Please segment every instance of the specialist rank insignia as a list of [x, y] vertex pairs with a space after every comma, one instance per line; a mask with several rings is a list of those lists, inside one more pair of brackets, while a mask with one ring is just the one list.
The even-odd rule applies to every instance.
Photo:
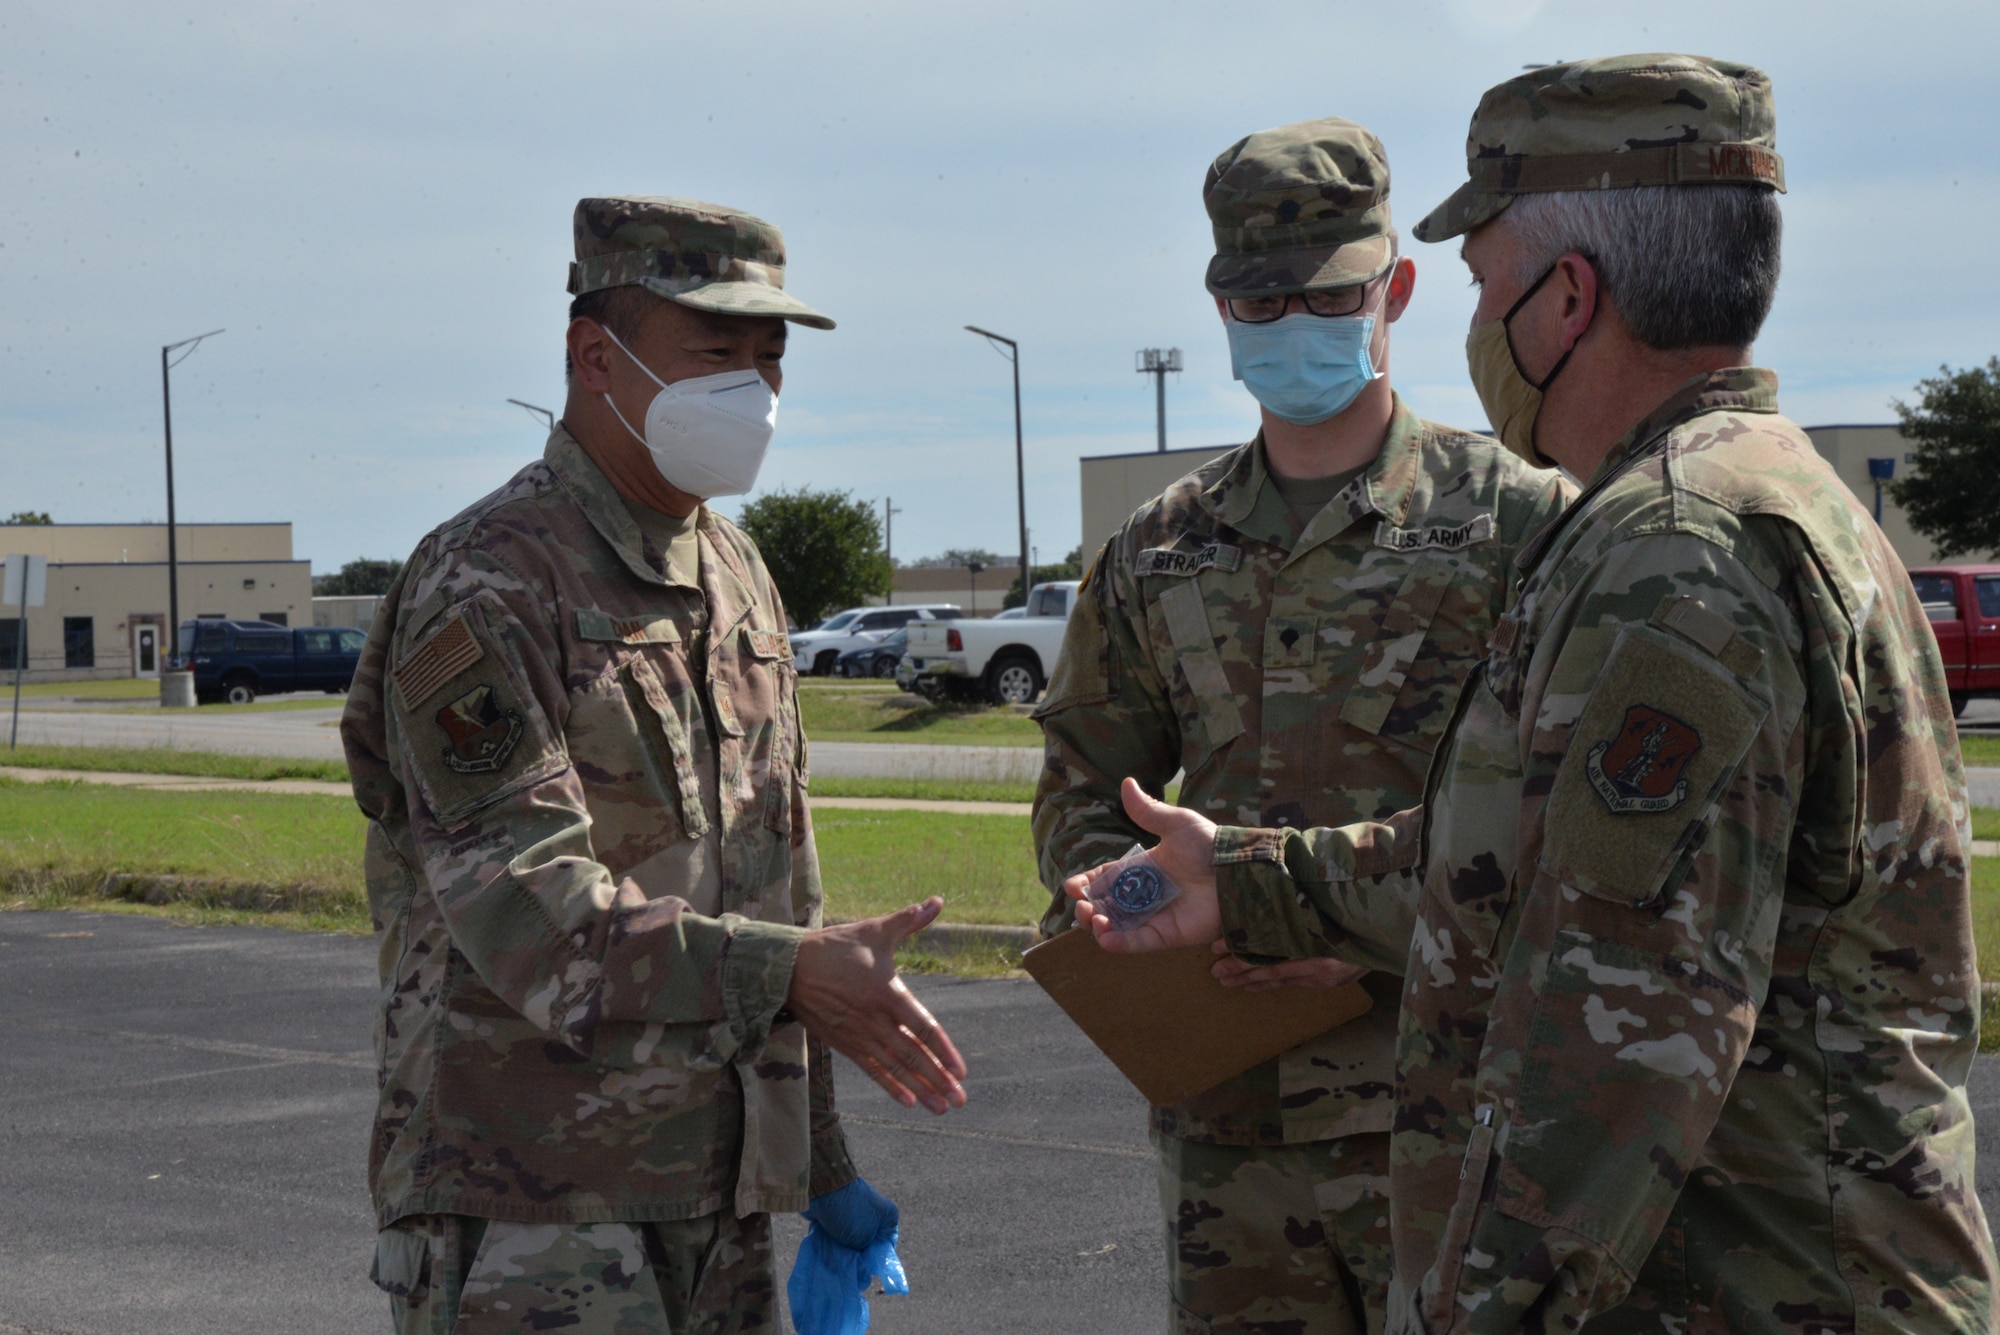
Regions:
[[1590, 784], [1614, 814], [1646, 814], [1668, 812], [1683, 803], [1690, 789], [1683, 773], [1703, 744], [1700, 734], [1691, 726], [1651, 706], [1640, 704], [1629, 707], [1616, 738], [1596, 743], [1588, 753], [1584, 769]]
[[442, 753], [446, 765], [455, 772], [468, 775], [492, 773], [501, 768], [518, 745], [524, 725], [518, 712], [500, 708], [490, 686], [480, 685], [436, 712], [435, 719], [451, 740]]

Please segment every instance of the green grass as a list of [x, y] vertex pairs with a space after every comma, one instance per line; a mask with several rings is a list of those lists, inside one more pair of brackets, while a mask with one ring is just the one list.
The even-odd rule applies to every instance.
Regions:
[[[367, 931], [361, 856], [365, 821], [351, 802], [342, 798], [245, 792], [161, 793], [68, 781], [36, 784], [0, 778], [0, 886], [23, 907], [104, 901], [104, 880], [111, 875], [180, 876], [211, 884], [194, 888], [190, 909], [211, 912], [264, 910], [300, 915], [337, 930]], [[950, 921], [1026, 925], [1038, 918], [1046, 899], [1036, 880], [1027, 819], [1019, 816], [961, 816], [927, 812], [830, 810], [815, 817], [828, 916], [863, 918], [941, 893]]]
[[[160, 685], [158, 679], [117, 678], [102, 680], [24, 684], [21, 693], [23, 699], [58, 698], [93, 700], [159, 699]], [[4, 693], [11, 698], [11, 678], [5, 678]]]
[[890, 798], [916, 800], [975, 801], [1003, 803], [1026, 803], [1033, 800], [1034, 783], [990, 780], [952, 780], [822, 776], [815, 775], [810, 782], [811, 795], [817, 797]]
[[0, 749], [0, 766], [101, 772], [163, 774], [247, 780], [304, 779], [347, 782], [349, 775], [344, 761], [239, 755], [161, 748], [134, 748], [26, 745], [10, 750]]
[[801, 716], [809, 741], [853, 741], [952, 744], [1041, 746], [1042, 731], [1025, 712], [1008, 707], [935, 703], [888, 686], [839, 686], [802, 681], [799, 691]]
[[1960, 745], [1963, 764], [1970, 766], [1991, 766], [2000, 765], [2000, 736], [1988, 735], [1960, 735]]

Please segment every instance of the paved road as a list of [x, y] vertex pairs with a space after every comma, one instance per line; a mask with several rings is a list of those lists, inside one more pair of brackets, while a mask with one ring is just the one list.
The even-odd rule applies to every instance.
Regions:
[[[169, 748], [308, 759], [343, 760], [337, 728], [341, 706], [325, 708], [262, 712], [171, 714], [143, 711], [24, 709], [19, 721], [19, 741], [25, 744]], [[1039, 747], [979, 746], [823, 742], [810, 745], [813, 773], [826, 776], [1034, 782], [1040, 775], [1042, 757]]]
[[[374, 1082], [367, 1048], [374, 962], [368, 941], [250, 929], [197, 929], [108, 915], [0, 913], [0, 1333], [45, 1335], [210, 1335], [231, 1330], [339, 1335], [385, 1328], [383, 1303], [364, 1275], [373, 1248], [362, 1161]], [[945, 1120], [899, 1110], [849, 1067], [841, 1073], [842, 1106], [858, 1160], [902, 1208], [912, 1295], [874, 1303], [879, 1335], [1011, 1332], [1158, 1332], [1164, 1323], [1157, 1207], [1140, 1100], [1029, 983], [916, 979], [915, 986], [952, 1031], [973, 1065], [970, 1108]], [[786, 1265], [802, 1230], [789, 1216], [779, 1221]]]

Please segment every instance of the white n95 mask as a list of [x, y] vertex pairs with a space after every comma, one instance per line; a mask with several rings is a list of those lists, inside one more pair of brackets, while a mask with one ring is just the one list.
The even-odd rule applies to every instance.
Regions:
[[747, 493], [754, 486], [775, 427], [777, 396], [756, 369], [733, 370], [667, 384], [651, 371], [606, 326], [605, 333], [660, 388], [647, 409], [644, 435], [633, 428], [608, 394], [601, 395], [627, 431], [646, 446], [659, 473], [675, 488], [702, 499]]

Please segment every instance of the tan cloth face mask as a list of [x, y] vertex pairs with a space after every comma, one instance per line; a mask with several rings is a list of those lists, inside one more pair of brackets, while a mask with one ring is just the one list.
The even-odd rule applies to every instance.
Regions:
[[1552, 264], [1501, 317], [1476, 326], [1467, 337], [1466, 350], [1469, 374], [1477, 394], [1489, 418], [1491, 431], [1509, 450], [1536, 467], [1549, 468], [1557, 466], [1537, 450], [1534, 437], [1535, 427], [1546, 389], [1562, 371], [1575, 347], [1566, 351], [1539, 384], [1531, 381], [1523, 374], [1514, 355], [1508, 330], [1510, 320], [1535, 295], [1555, 269]]

